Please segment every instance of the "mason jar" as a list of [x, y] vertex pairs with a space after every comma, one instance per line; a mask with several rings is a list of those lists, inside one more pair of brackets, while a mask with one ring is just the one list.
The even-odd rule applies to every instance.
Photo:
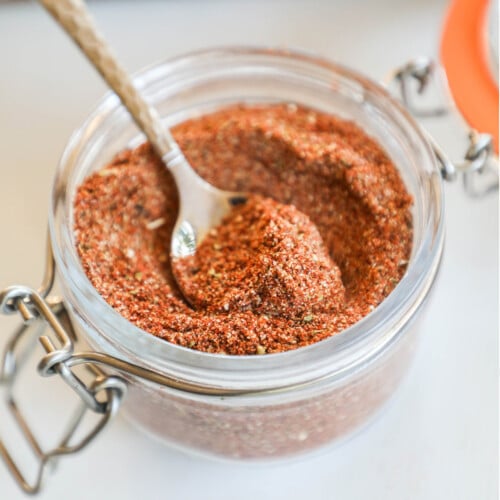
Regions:
[[144, 140], [114, 93], [107, 95], [68, 142], [55, 177], [49, 218], [50, 240], [64, 303], [78, 337], [94, 350], [140, 368], [142, 373], [162, 374], [180, 384], [159, 383], [134, 371], [119, 370], [129, 387], [121, 411], [142, 429], [172, 446], [202, 454], [233, 459], [258, 460], [278, 459], [308, 452], [345, 437], [368, 422], [393, 394], [409, 367], [418, 336], [418, 323], [438, 272], [444, 242], [442, 171], [428, 139], [406, 109], [378, 84], [345, 67], [299, 52], [246, 48], [225, 48], [192, 53], [153, 66], [137, 74], [134, 81], [144, 96], [158, 110], [167, 127], [236, 103], [251, 104], [293, 103], [352, 120], [383, 147], [397, 167], [413, 200], [413, 246], [406, 273], [391, 294], [365, 318], [342, 332], [310, 346], [275, 354], [243, 356], [214, 354], [192, 350], [169, 343], [135, 327], [107, 304], [87, 279], [77, 254], [73, 229], [73, 200], [77, 188], [89, 174], [107, 165], [118, 151], [135, 146]]

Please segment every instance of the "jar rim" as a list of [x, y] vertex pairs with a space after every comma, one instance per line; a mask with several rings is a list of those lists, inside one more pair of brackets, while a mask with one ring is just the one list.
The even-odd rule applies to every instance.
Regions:
[[[431, 184], [432, 197], [422, 239], [402, 279], [391, 293], [368, 315], [348, 328], [320, 342], [293, 350], [261, 356], [249, 355], [226, 355], [196, 351], [173, 344], [149, 334], [132, 324], [105, 302], [86, 277], [74, 246], [68, 245], [72, 228], [68, 227], [73, 200], [67, 193], [67, 175], [74, 165], [78, 151], [105, 116], [121, 106], [116, 96], [111, 93], [106, 94], [79, 129], [75, 131], [67, 143], [59, 164], [54, 181], [49, 216], [49, 225], [54, 256], [62, 286], [77, 315], [99, 331], [97, 317], [108, 314], [118, 331], [123, 327], [121, 339], [108, 337], [106, 341], [120, 357], [127, 358], [137, 354], [137, 349], [143, 349], [140, 363], [158, 370], [176, 373], [180, 377], [198, 377], [210, 385], [218, 386], [235, 384], [243, 388], [256, 385], [269, 388], [284, 374], [292, 381], [313, 379], [326, 373], [342, 376], [378, 354], [397, 338], [403, 327], [410, 322], [426, 298], [436, 276], [442, 252], [444, 236], [444, 225], [442, 181], [437, 163], [427, 138], [409, 112], [380, 85], [354, 70], [302, 50], [276, 49], [257, 47], [220, 47], [191, 52], [147, 67], [134, 75], [135, 83], [142, 89], [160, 75], [171, 75], [202, 60], [247, 57], [271, 59], [288, 64], [306, 64], [322, 68], [357, 84], [389, 105], [396, 116], [411, 131], [413, 141], [420, 150], [429, 169], [433, 172]], [[57, 213], [64, 206], [64, 217], [58, 221]], [[234, 377], [233, 381], [226, 379], [229, 372]]]

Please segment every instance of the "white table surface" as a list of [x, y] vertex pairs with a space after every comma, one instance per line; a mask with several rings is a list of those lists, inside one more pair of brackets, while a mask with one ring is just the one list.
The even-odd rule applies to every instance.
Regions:
[[[391, 499], [488, 500], [496, 498], [498, 469], [497, 326], [498, 304], [497, 281], [498, 215], [496, 195], [480, 200], [467, 199], [459, 185], [447, 185], [447, 243], [440, 277], [422, 326], [423, 333], [416, 359], [395, 398], [374, 423], [346, 443], [316, 456], [283, 465], [261, 466], [215, 462], [181, 454], [146, 437], [121, 417], [89, 448], [76, 457], [60, 461], [56, 474], [49, 475], [41, 499], [241, 499]], [[313, 1], [178, 1], [150, 2], [100, 1], [90, 4], [100, 26], [129, 70], [135, 70], [154, 61], [196, 48], [224, 44], [258, 44], [302, 47], [346, 63], [379, 80], [390, 69], [416, 55], [437, 53], [438, 37], [446, 6], [443, 0]], [[41, 276], [49, 191], [54, 168], [72, 130], [78, 126], [106, 88], [85, 60], [38, 5], [16, 1], [0, 7], [0, 288], [17, 282], [37, 287]], [[64, 420], [68, 392], [51, 384], [47, 400], [35, 388], [29, 396], [34, 403], [62, 408], [57, 416], [37, 422], [45, 432], [57, 431]], [[444, 124], [432, 128], [445, 150], [457, 159], [464, 151], [463, 130]], [[0, 499], [7, 500], [23, 497], [0, 462]], [[4, 343], [12, 322], [1, 317], [0, 346]], [[38, 376], [32, 368], [27, 381], [36, 388]], [[6, 419], [0, 412], [0, 427]]]

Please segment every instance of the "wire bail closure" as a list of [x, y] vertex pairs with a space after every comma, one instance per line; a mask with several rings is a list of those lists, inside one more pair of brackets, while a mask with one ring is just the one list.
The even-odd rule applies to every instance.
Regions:
[[[455, 181], [460, 174], [463, 180], [463, 184], [466, 194], [472, 197], [480, 197], [498, 190], [499, 184], [498, 158], [494, 158], [493, 139], [491, 135], [469, 128], [467, 149], [462, 160], [458, 162], [451, 162], [430, 134], [424, 130], [440, 165], [441, 174], [445, 181]], [[436, 66], [433, 61], [425, 57], [420, 57], [410, 61], [390, 74], [386, 81], [387, 85], [393, 83], [397, 85], [400, 99], [408, 110], [417, 118], [423, 119], [434, 118], [441, 118], [450, 114], [453, 108], [451, 94], [447, 93], [449, 104], [444, 106], [436, 106], [428, 108], [423, 108], [414, 104], [417, 97], [425, 93], [430, 87], [436, 72]], [[416, 91], [412, 90], [411, 83], [417, 83]]]
[[[46, 468], [56, 457], [76, 453], [89, 444], [100, 432], [117, 412], [126, 390], [125, 381], [119, 377], [107, 375], [97, 366], [91, 365], [87, 367], [95, 379], [87, 386], [71, 369], [66, 363], [71, 359], [74, 349], [74, 336], [71, 326], [67, 332], [60, 321], [67, 313], [61, 299], [45, 300], [40, 293], [24, 286], [12, 286], [0, 292], [0, 313], [8, 314], [20, 313], [24, 321], [10, 339], [0, 363], [0, 383], [6, 387], [6, 402], [12, 416], [26, 439], [38, 462], [38, 469], [32, 482], [28, 481], [0, 436], [0, 455], [20, 487], [28, 494], [36, 494], [40, 490]], [[79, 409], [73, 417], [57, 446], [47, 451], [43, 451], [28, 422], [16, 402], [13, 392], [13, 387], [18, 374], [23, 365], [23, 354], [19, 353], [21, 341], [27, 336], [33, 333], [35, 324], [38, 337], [47, 354], [39, 363], [38, 370], [42, 376], [50, 376], [57, 373], [79, 396], [82, 402]], [[100, 418], [95, 425], [85, 436], [75, 443], [71, 443], [87, 410], [100, 414]], [[40, 326], [48, 326], [60, 345], [56, 347], [49, 336], [40, 334], [44, 329]], [[97, 399], [100, 394], [104, 396], [103, 400]], [[43, 291], [48, 293], [50, 288]]]
[[[240, 395], [241, 391], [198, 385], [135, 365], [106, 354], [97, 352], [75, 352], [74, 347], [77, 337], [62, 298], [48, 296], [53, 286], [55, 277], [55, 266], [49, 237], [47, 237], [47, 256], [44, 280], [38, 291], [24, 286], [12, 286], [0, 291], [0, 315], [20, 314], [23, 322], [9, 339], [5, 350], [0, 360], [0, 387], [5, 386], [7, 407], [38, 461], [38, 469], [34, 480], [30, 482], [14, 459], [0, 435], [0, 454], [11, 474], [23, 491], [33, 495], [40, 491], [45, 471], [52, 460], [59, 456], [73, 454], [85, 448], [103, 429], [116, 414], [127, 391], [127, 384], [123, 376], [106, 374], [100, 365], [171, 388], [194, 393], [223, 396]], [[80, 407], [69, 424], [58, 445], [49, 451], [43, 451], [29, 424], [17, 405], [13, 392], [13, 387], [26, 358], [20, 347], [23, 339], [35, 334], [46, 353], [38, 363], [38, 373], [45, 378], [57, 374], [75, 391], [81, 401]], [[70, 444], [87, 410], [102, 416], [95, 425], [78, 443]], [[94, 380], [87, 385], [74, 373], [73, 368], [83, 364]], [[42, 333], [48, 327], [54, 339]], [[248, 390], [245, 394], [264, 391]]]

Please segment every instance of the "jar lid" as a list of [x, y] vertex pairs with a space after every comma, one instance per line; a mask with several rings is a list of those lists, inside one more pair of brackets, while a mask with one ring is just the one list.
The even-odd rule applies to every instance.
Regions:
[[441, 41], [441, 59], [446, 72], [450, 90], [457, 107], [470, 126], [480, 132], [491, 134], [493, 138], [496, 152], [498, 153], [498, 142], [499, 124], [498, 120], [499, 100], [498, 77], [498, 0], [454, 0], [449, 8]]

